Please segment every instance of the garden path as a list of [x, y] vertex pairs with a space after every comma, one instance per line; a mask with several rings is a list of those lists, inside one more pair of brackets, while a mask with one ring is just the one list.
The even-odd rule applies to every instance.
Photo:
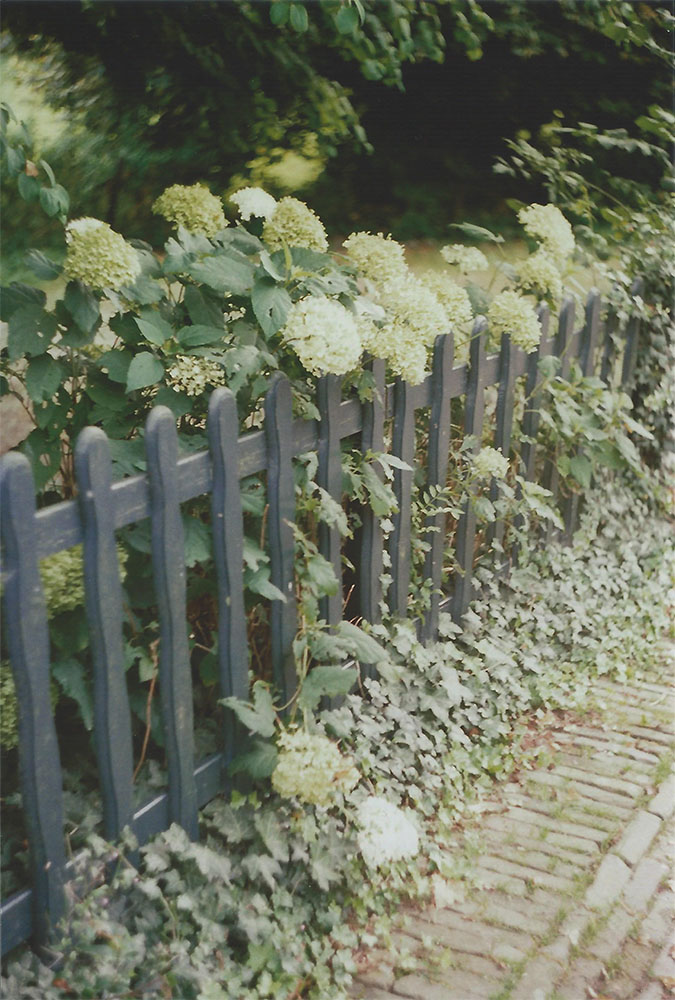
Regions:
[[600, 710], [591, 717], [569, 717], [539, 735], [548, 745], [544, 760], [530, 770], [522, 769], [497, 789], [475, 820], [464, 824], [453, 850], [462, 849], [470, 862], [469, 878], [441, 885], [433, 908], [407, 908], [394, 935], [396, 957], [382, 950], [363, 963], [350, 995], [361, 1000], [662, 1000], [675, 995], [675, 880], [672, 866], [675, 837], [675, 694], [672, 687], [675, 648], [671, 648], [656, 682], [597, 682]]

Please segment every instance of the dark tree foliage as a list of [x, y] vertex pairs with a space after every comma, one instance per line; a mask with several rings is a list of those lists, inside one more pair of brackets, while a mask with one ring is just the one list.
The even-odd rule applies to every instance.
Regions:
[[54, 102], [77, 113], [101, 139], [78, 180], [72, 210], [101, 216], [131, 235], [151, 232], [150, 204], [167, 183], [205, 180], [221, 192], [252, 157], [269, 156], [275, 149], [302, 149], [309, 134], [328, 166], [311, 199], [333, 228], [345, 228], [345, 216], [361, 225], [386, 226], [404, 237], [433, 234], [438, 220], [497, 203], [505, 194], [489, 172], [504, 136], [541, 127], [558, 108], [572, 121], [599, 121], [609, 127], [629, 123], [667, 89], [668, 13], [663, 4], [616, 2], [612, 0], [490, 0], [480, 3], [470, 0], [299, 0], [195, 2], [34, 2], [9, 0], [4, 6], [4, 26], [18, 50], [43, 56], [43, 74]]

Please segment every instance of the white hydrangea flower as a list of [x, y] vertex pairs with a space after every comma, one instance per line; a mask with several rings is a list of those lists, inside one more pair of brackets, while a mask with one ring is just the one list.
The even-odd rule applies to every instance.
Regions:
[[443, 273], [429, 270], [423, 273], [420, 278], [424, 285], [432, 291], [444, 309], [448, 323], [452, 326], [455, 331], [465, 332], [471, 325], [473, 321], [473, 311], [470, 299], [465, 289]]
[[500, 479], [505, 479], [509, 466], [508, 460], [500, 451], [488, 446], [482, 448], [472, 459], [472, 466], [475, 473], [480, 479], [489, 479], [493, 477]]
[[305, 802], [322, 806], [329, 806], [337, 793], [348, 794], [361, 779], [351, 757], [341, 754], [336, 744], [322, 734], [310, 734], [304, 730], [284, 731], [279, 738], [279, 752], [277, 764], [271, 778], [272, 786], [284, 798], [297, 798]]
[[504, 333], [509, 333], [513, 343], [520, 347], [527, 353], [532, 352], [539, 344], [542, 332], [541, 326], [533, 307], [523, 296], [513, 290], [505, 290], [497, 295], [489, 306], [487, 317], [493, 333], [498, 336]]
[[284, 327], [281, 332], [282, 337], [295, 351], [304, 367], [314, 375], [334, 374], [341, 375], [353, 370], [359, 362], [363, 349], [356, 317], [337, 301], [319, 295], [302, 298], [291, 307]]
[[414, 856], [419, 852], [419, 836], [416, 828], [401, 809], [382, 797], [372, 796], [363, 801], [357, 808], [357, 822], [360, 828], [357, 837], [359, 848], [368, 867], [377, 868], [383, 865]]
[[463, 274], [468, 274], [472, 272], [486, 270], [489, 266], [487, 257], [478, 248], [470, 247], [460, 244], [455, 244], [442, 247], [440, 251], [441, 255], [448, 264], [458, 267]]
[[382, 234], [375, 235], [365, 232], [352, 233], [343, 244], [350, 261], [357, 266], [362, 275], [377, 286], [382, 286], [402, 280], [410, 275], [405, 259], [404, 248], [390, 237], [386, 237]]
[[284, 246], [307, 248], [324, 253], [328, 248], [327, 236], [321, 220], [306, 204], [292, 197], [284, 197], [277, 203], [274, 211], [266, 220], [262, 234], [262, 238], [272, 250], [280, 249]]
[[71, 222], [66, 226], [65, 235], [67, 246], [67, 254], [64, 266], [64, 272], [68, 278], [81, 280], [92, 288], [118, 290], [123, 286], [133, 284], [141, 271], [140, 259], [135, 249], [106, 223], [93, 218], [80, 218]]
[[197, 396], [203, 394], [207, 388], [225, 384], [225, 373], [222, 367], [216, 363], [202, 357], [186, 356], [177, 356], [173, 364], [166, 374], [166, 382], [169, 386], [190, 396]]
[[210, 191], [204, 184], [197, 183], [190, 186], [177, 184], [169, 186], [153, 204], [153, 212], [163, 215], [167, 220], [192, 232], [211, 238], [228, 225], [223, 210], [221, 200]]
[[518, 286], [526, 290], [530, 290], [541, 296], [550, 298], [557, 302], [562, 296], [562, 281], [560, 271], [555, 260], [547, 250], [541, 248], [528, 257], [518, 269]]
[[242, 220], [247, 221], [253, 217], [268, 219], [276, 210], [277, 202], [275, 198], [259, 187], [247, 187], [238, 190], [230, 196], [230, 200], [236, 204], [239, 210]]
[[543, 205], [533, 204], [522, 209], [518, 213], [518, 218], [528, 234], [539, 240], [560, 268], [574, 251], [575, 241], [571, 225], [557, 207], [551, 204]]

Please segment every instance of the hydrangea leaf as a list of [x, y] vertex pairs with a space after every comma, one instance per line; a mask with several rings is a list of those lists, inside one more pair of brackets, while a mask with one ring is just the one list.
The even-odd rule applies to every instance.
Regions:
[[266, 685], [259, 681], [253, 685], [253, 704], [246, 703], [234, 697], [223, 698], [221, 703], [231, 708], [239, 719], [251, 732], [256, 733], [264, 737], [270, 737], [274, 735], [275, 731], [276, 714], [274, 708], [270, 691]]
[[153, 385], [160, 381], [164, 375], [164, 367], [160, 360], [148, 352], [141, 352], [132, 359], [128, 369], [126, 385], [127, 392]]
[[303, 682], [298, 698], [298, 704], [301, 709], [311, 711], [317, 708], [322, 698], [348, 694], [358, 679], [358, 671], [354, 668], [345, 668], [338, 666], [315, 666], [309, 673]]
[[252, 308], [265, 336], [270, 337], [281, 329], [285, 323], [292, 304], [290, 297], [286, 289], [275, 282], [272, 278], [266, 277], [256, 278], [251, 295]]

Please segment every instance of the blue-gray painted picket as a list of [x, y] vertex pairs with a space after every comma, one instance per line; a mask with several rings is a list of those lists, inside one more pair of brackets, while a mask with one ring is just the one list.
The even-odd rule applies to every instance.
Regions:
[[83, 568], [85, 587], [85, 601], [90, 637], [94, 685], [94, 736], [103, 800], [103, 819], [105, 836], [113, 841], [131, 820], [133, 811], [133, 754], [130, 710], [126, 685], [122, 626], [123, 606], [112, 510], [112, 466], [107, 437], [100, 428], [87, 427], [80, 435], [76, 446], [74, 460], [83, 530]]
[[[471, 340], [469, 377], [465, 403], [465, 435], [477, 438], [471, 451], [479, 451], [483, 425], [484, 409], [484, 392], [486, 385], [484, 372], [486, 357], [487, 323], [484, 319], [480, 318], [474, 323]], [[467, 499], [457, 527], [456, 542], [456, 555], [457, 571], [454, 575], [452, 601], [452, 615], [455, 622], [459, 622], [468, 608], [471, 598], [476, 526], [476, 515], [472, 504]]]
[[391, 536], [389, 549], [392, 581], [388, 592], [389, 608], [392, 614], [406, 617], [407, 613], [410, 581], [411, 557], [411, 506], [415, 435], [415, 410], [413, 395], [407, 382], [400, 378], [395, 382], [394, 397], [394, 417], [392, 437], [392, 454], [404, 464], [394, 468], [393, 489], [398, 508], [393, 517], [394, 526]]
[[[320, 415], [319, 437], [317, 452], [318, 463], [317, 472], [317, 484], [340, 506], [342, 499], [342, 472], [341, 451], [338, 422], [341, 397], [341, 377], [334, 375], [328, 375], [318, 380], [317, 389], [317, 405]], [[336, 625], [343, 617], [341, 533], [338, 526], [320, 521], [318, 531], [319, 552], [330, 564], [338, 584], [336, 591], [321, 598], [320, 603], [320, 616], [330, 625]]]
[[283, 594], [283, 600], [272, 601], [270, 611], [272, 668], [275, 682], [281, 693], [284, 703], [288, 702], [296, 690], [296, 682], [292, 646], [297, 630], [297, 621], [294, 574], [294, 541], [292, 525], [295, 520], [295, 501], [293, 468], [292, 403], [290, 383], [284, 375], [278, 374], [273, 378], [265, 400], [265, 435], [267, 446], [268, 528], [271, 570], [270, 581]]
[[[237, 437], [233, 430], [239, 426], [235, 397], [229, 389], [219, 387], [213, 392], [209, 402], [207, 429], [212, 466], [211, 525], [217, 582], [218, 622], [218, 670], [220, 691], [223, 697], [234, 696], [246, 701], [248, 694], [248, 652], [243, 577], [243, 518], [239, 480], [239, 461]], [[229, 713], [226, 718], [224, 736], [225, 764], [234, 756], [238, 729], [236, 719]]]
[[19, 709], [18, 729], [20, 748], [20, 787], [29, 843], [33, 891], [33, 928], [37, 941], [45, 941], [51, 926], [64, 912], [63, 875], [65, 860], [63, 825], [62, 777], [58, 744], [50, 699], [49, 638], [46, 608], [33, 529], [36, 507], [33, 475], [27, 457], [16, 453], [4, 457], [0, 470], [0, 496], [2, 503], [2, 528], [4, 547], [4, 598], [7, 641]]
[[161, 710], [168, 769], [170, 821], [182, 825], [193, 839], [199, 834], [194, 769], [193, 695], [187, 629], [184, 536], [177, 486], [178, 441], [174, 416], [167, 407], [157, 406], [149, 415], [145, 429], [145, 440], [151, 507], [151, 530], [153, 573], [159, 616], [159, 677]]
[[[317, 451], [317, 482], [339, 505], [342, 501], [341, 441], [348, 439], [375, 454], [386, 451], [386, 422], [392, 419], [391, 454], [405, 463], [393, 473], [398, 508], [389, 545], [392, 581], [387, 597], [392, 614], [407, 615], [411, 567], [411, 512], [416, 410], [429, 408], [427, 485], [443, 487], [447, 480], [451, 435], [451, 400], [464, 396], [464, 433], [482, 442], [485, 388], [498, 384], [496, 446], [509, 455], [515, 381], [525, 375], [527, 402], [521, 425], [525, 436], [518, 469], [528, 481], [539, 477], [557, 495], [558, 471], [536, 454], [543, 358], [553, 353], [561, 358], [560, 375], [568, 377], [573, 356], [588, 374], [600, 361], [603, 380], [611, 381], [619, 367], [621, 384], [627, 387], [634, 372], [639, 323], [629, 319], [623, 356], [615, 349], [619, 336], [601, 322], [601, 301], [595, 292], [587, 302], [584, 329], [574, 332], [574, 301], [564, 302], [555, 337], [548, 336], [548, 309], [538, 310], [543, 333], [539, 348], [527, 356], [504, 339], [500, 352], [486, 357], [487, 323], [481, 318], [474, 324], [469, 361], [453, 367], [453, 335], [440, 334], [435, 343], [432, 372], [421, 385], [385, 384], [385, 362], [368, 361], [375, 388], [371, 401], [341, 400], [341, 380], [333, 375], [320, 379], [317, 390], [318, 421], [293, 419], [290, 382], [281, 374], [272, 377], [264, 405], [265, 429], [237, 437], [237, 404], [230, 390], [218, 388], [209, 400], [207, 450], [180, 456], [174, 418], [164, 406], [153, 409], [145, 427], [148, 473], [113, 482], [107, 436], [98, 428], [85, 429], [76, 444], [75, 462], [78, 497], [37, 511], [32, 473], [27, 458], [13, 453], [0, 460], [4, 601], [7, 642], [18, 699], [20, 781], [31, 860], [31, 886], [0, 903], [3, 954], [25, 940], [45, 941], [64, 908], [64, 884], [71, 876], [74, 862], [65, 860], [61, 762], [50, 697], [49, 628], [39, 569], [40, 559], [83, 542], [85, 603], [90, 632], [94, 699], [94, 743], [99, 767], [104, 833], [111, 839], [130, 823], [141, 844], [176, 820], [194, 837], [198, 835], [198, 808], [227, 788], [226, 767], [236, 749], [238, 729], [229, 714], [224, 717], [223, 751], [195, 763], [191, 672], [186, 611], [186, 583], [182, 504], [210, 494], [213, 553], [218, 595], [218, 662], [221, 694], [248, 697], [248, 650], [243, 580], [243, 522], [240, 479], [265, 472], [268, 506], [265, 521], [273, 584], [284, 597], [270, 602], [271, 667], [280, 698], [287, 702], [297, 687], [292, 648], [297, 626], [294, 568], [295, 495], [293, 457]], [[123, 652], [123, 605], [115, 531], [150, 518], [153, 568], [160, 623], [158, 674], [169, 777], [167, 789], [133, 810], [132, 741]], [[477, 531], [474, 510], [467, 504], [457, 525], [452, 596], [443, 597], [446, 514], [432, 513], [424, 570], [432, 600], [419, 631], [425, 642], [436, 639], [440, 610], [447, 609], [458, 622], [470, 603]], [[382, 521], [365, 505], [360, 536], [354, 544], [358, 562], [355, 582], [359, 615], [373, 624], [381, 620], [383, 563]], [[342, 543], [336, 528], [321, 527], [319, 546], [341, 582]], [[345, 585], [321, 603], [321, 615], [332, 625], [342, 618]], [[382, 478], [381, 466], [374, 460], [367, 473]], [[371, 677], [375, 667], [361, 665]]]
[[[451, 431], [451, 396], [450, 385], [454, 356], [454, 335], [450, 334], [438, 336], [435, 342], [432, 369], [432, 401], [429, 422], [428, 463], [427, 483], [431, 487], [445, 488], [447, 480]], [[431, 581], [430, 602], [421, 631], [423, 641], [433, 641], [437, 638], [439, 609], [446, 538], [446, 515], [442, 509], [427, 517], [426, 527], [429, 531], [428, 541], [430, 546], [425, 558], [425, 578]], [[443, 509], [445, 502], [441, 499], [438, 506]]]

